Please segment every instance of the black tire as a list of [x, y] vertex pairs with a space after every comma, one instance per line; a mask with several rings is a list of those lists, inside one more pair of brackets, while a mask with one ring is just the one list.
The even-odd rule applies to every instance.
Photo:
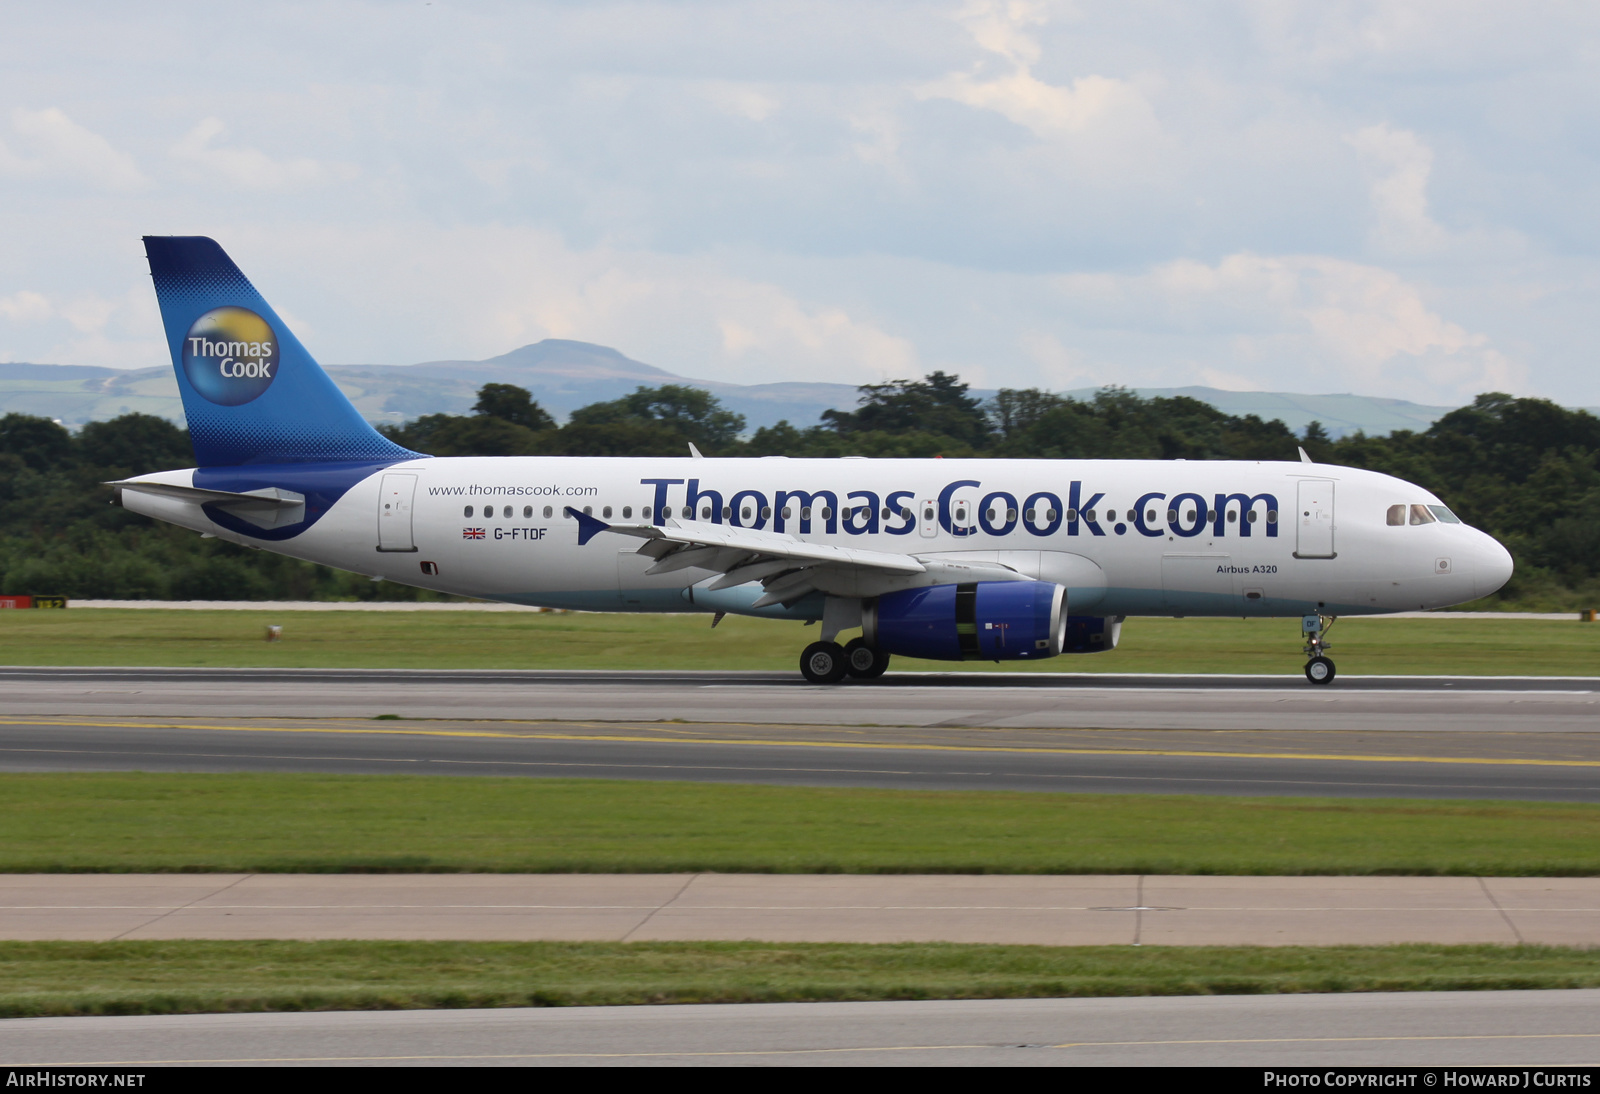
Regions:
[[861, 637], [857, 637], [844, 646], [844, 655], [847, 671], [850, 676], [860, 679], [872, 679], [881, 676], [887, 669], [889, 662], [889, 655], [871, 646]]
[[1319, 655], [1308, 661], [1305, 667], [1305, 674], [1309, 682], [1316, 685], [1327, 685], [1334, 680], [1336, 673], [1336, 668], [1333, 661], [1326, 657]]
[[847, 664], [843, 648], [834, 642], [815, 642], [804, 648], [800, 661], [801, 672], [808, 681], [815, 684], [833, 684], [839, 682], [846, 674]]

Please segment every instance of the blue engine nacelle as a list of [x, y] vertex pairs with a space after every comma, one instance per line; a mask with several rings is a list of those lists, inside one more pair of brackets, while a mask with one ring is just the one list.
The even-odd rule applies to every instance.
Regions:
[[1064, 650], [1067, 616], [1066, 589], [1054, 583], [1019, 581], [930, 586], [885, 594], [864, 606], [863, 627], [865, 641], [886, 653], [936, 660], [987, 660], [1036, 659], [1056, 656]]

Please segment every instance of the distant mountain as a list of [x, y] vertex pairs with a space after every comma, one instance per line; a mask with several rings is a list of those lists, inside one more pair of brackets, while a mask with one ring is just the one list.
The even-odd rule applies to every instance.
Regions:
[[[1421, 405], [1402, 400], [1344, 394], [1320, 395], [1262, 392], [1235, 392], [1206, 387], [1195, 386], [1176, 388], [1146, 388], [1132, 389], [1145, 398], [1185, 396], [1207, 403], [1230, 415], [1254, 414], [1265, 420], [1280, 419], [1298, 434], [1313, 420], [1320, 422], [1331, 436], [1337, 438], [1360, 430], [1377, 436], [1400, 430], [1424, 430], [1455, 407]], [[1080, 399], [1092, 398], [1096, 389], [1088, 388], [1065, 393]]]
[[[751, 430], [786, 419], [799, 427], [815, 424], [825, 408], [852, 409], [857, 401], [856, 387], [845, 384], [792, 382], [744, 385], [686, 378], [634, 360], [613, 349], [579, 341], [548, 339], [490, 359], [434, 361], [410, 365], [332, 365], [326, 370], [366, 418], [374, 422], [400, 422], [431, 413], [467, 413], [480, 386], [491, 381], [526, 387], [540, 404], [561, 418], [586, 404], [620, 397], [640, 386], [680, 383], [711, 391], [729, 408], [744, 415]], [[169, 366], [127, 370], [96, 366], [0, 363], [0, 413], [17, 412], [53, 417], [72, 427], [134, 411], [184, 420], [175, 380]], [[1400, 429], [1422, 430], [1453, 408], [1362, 396], [1226, 391], [1205, 387], [1135, 389], [1143, 397], [1187, 395], [1232, 414], [1256, 414], [1266, 419], [1280, 418], [1297, 432], [1316, 419], [1335, 437], [1360, 430], [1381, 435]], [[1092, 398], [1095, 388], [1067, 392], [1077, 398]]]
[[[629, 358], [611, 348], [575, 341], [549, 339], [485, 361], [434, 361], [411, 365], [328, 365], [327, 372], [369, 421], [398, 423], [429, 413], [466, 414], [475, 402], [477, 390], [487, 382], [509, 383], [529, 389], [540, 404], [562, 419], [580, 406], [624, 396], [638, 387], [680, 383], [711, 390], [728, 408], [745, 415], [751, 430], [786, 418], [798, 425], [814, 424], [826, 408], [853, 408], [857, 392], [851, 385], [801, 382], [746, 385], [688, 379]], [[0, 365], [0, 413], [19, 412], [53, 417], [72, 427], [134, 411], [184, 420], [174, 375], [169, 367], [122, 370], [103, 367], [12, 363]]]

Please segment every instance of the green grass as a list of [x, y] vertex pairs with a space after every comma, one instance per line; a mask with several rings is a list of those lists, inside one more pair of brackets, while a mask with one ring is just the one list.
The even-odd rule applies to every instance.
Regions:
[[[800, 649], [818, 633], [797, 623], [728, 616], [714, 631], [705, 615], [547, 614], [488, 612], [305, 612], [70, 609], [0, 612], [0, 665], [63, 665], [326, 667], [743, 669], [796, 671]], [[1340, 673], [1600, 675], [1600, 625], [1563, 621], [1452, 618], [1441, 614], [1424, 620], [1346, 619], [1330, 634]], [[1018, 664], [938, 662], [896, 658], [894, 670], [959, 671], [1294, 673], [1302, 662], [1297, 620], [1134, 618], [1125, 623], [1121, 646], [1114, 652]], [[267, 623], [282, 625], [283, 640], [270, 643], [263, 639]]]
[[1373, 874], [1543, 876], [1600, 874], [1600, 805], [1542, 803], [951, 792], [807, 788], [600, 780], [270, 774], [13, 774], [0, 776], [0, 872], [112, 871], [445, 872], [1113, 873], [1263, 875]]
[[64, 1015], [749, 1002], [1572, 988], [1600, 986], [1600, 951], [1538, 946], [1234, 947], [1058, 947], [934, 944], [317, 942], [185, 940], [174, 942], [0, 942], [0, 1017]]

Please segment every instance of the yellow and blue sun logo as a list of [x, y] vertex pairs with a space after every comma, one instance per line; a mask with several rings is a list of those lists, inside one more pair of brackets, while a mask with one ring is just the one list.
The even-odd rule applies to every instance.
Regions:
[[194, 321], [185, 337], [182, 349], [182, 367], [189, 382], [207, 401], [224, 406], [237, 406], [250, 402], [263, 394], [276, 378], [280, 361], [278, 337], [268, 322], [250, 309], [234, 306], [213, 308]]

